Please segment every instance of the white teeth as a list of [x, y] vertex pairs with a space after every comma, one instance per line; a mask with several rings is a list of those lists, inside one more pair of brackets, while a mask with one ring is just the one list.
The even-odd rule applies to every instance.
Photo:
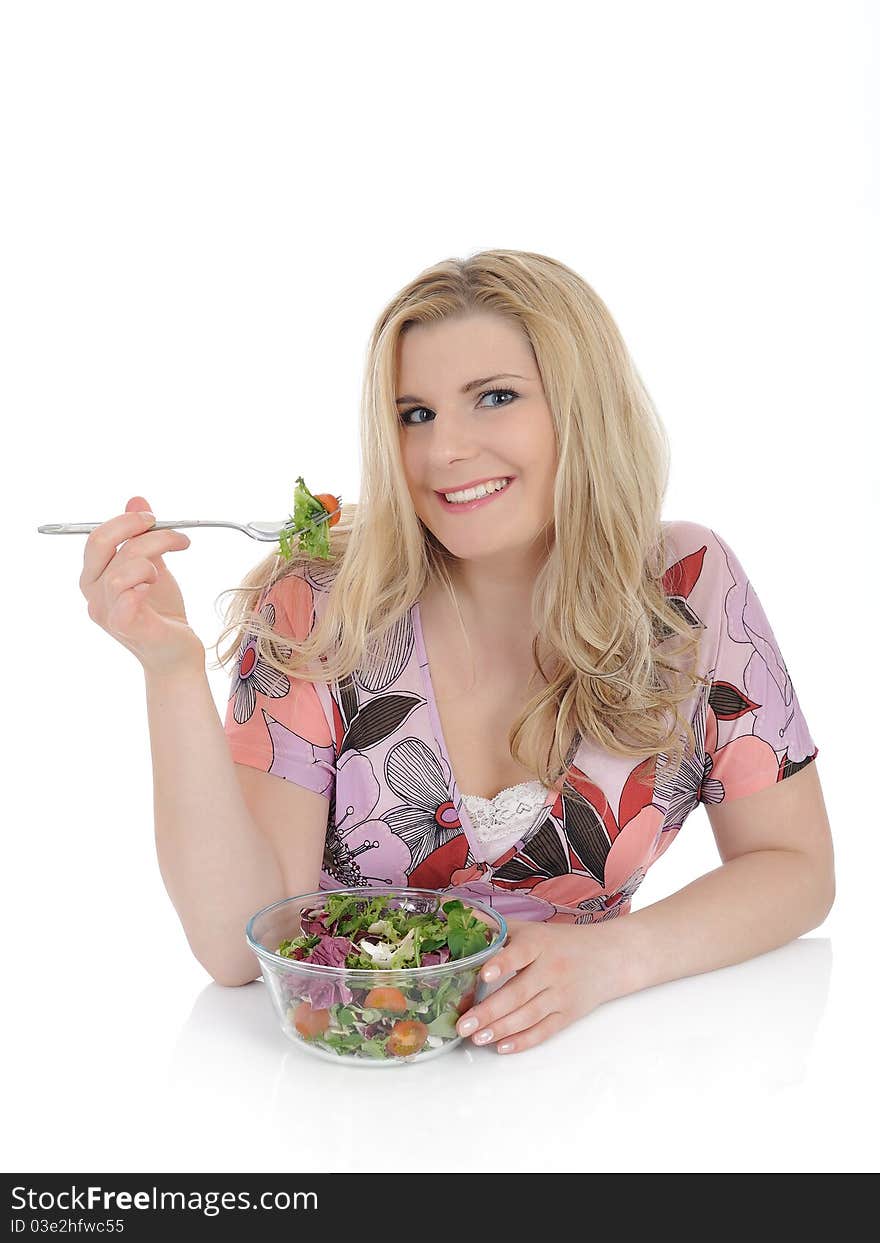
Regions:
[[487, 484], [482, 484], [466, 491], [443, 494], [449, 503], [464, 503], [490, 494], [495, 491], [501, 490], [509, 484], [509, 480], [500, 479], [491, 481]]

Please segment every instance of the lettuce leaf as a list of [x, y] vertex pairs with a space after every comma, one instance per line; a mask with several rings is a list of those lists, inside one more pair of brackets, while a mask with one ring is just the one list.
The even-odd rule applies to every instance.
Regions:
[[447, 1010], [427, 1024], [429, 1034], [446, 1038], [454, 1038], [459, 1034], [456, 1029], [457, 1015], [455, 1011]]
[[447, 913], [448, 929], [447, 939], [452, 958], [457, 959], [467, 957], [484, 949], [489, 942], [490, 934], [486, 924], [466, 909], [461, 901], [456, 899], [443, 904], [443, 910]]
[[294, 494], [293, 514], [279, 535], [280, 552], [288, 561], [294, 554], [293, 540], [298, 539], [300, 547], [307, 555], [316, 558], [330, 559], [329, 520], [315, 524], [315, 519], [326, 516], [328, 512], [324, 505], [307, 489], [302, 476], [297, 476]]
[[361, 1052], [369, 1056], [380, 1058], [384, 1058], [389, 1056], [385, 1048], [385, 1042], [376, 1038], [364, 1041], [361, 1046]]

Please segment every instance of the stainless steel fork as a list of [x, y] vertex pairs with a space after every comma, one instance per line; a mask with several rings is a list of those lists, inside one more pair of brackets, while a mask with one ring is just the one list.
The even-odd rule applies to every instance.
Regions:
[[[229, 520], [197, 520], [193, 519], [173, 520], [157, 520], [150, 530], [192, 527], [225, 527], [239, 530], [256, 540], [264, 542], [278, 542], [282, 532], [286, 531], [289, 537], [294, 537], [316, 525], [326, 521], [341, 509], [342, 500], [341, 496], [336, 496], [337, 508], [314, 519], [310, 526], [295, 530], [287, 523], [250, 522], [242, 524]], [[38, 533], [51, 534], [88, 534], [102, 523], [81, 523], [53, 523], [41, 525], [37, 529]]]

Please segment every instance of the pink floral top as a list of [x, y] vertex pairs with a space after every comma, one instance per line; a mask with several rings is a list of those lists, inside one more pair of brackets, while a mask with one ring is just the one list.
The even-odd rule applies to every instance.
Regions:
[[[665, 593], [702, 638], [700, 673], [710, 675], [711, 687], [698, 686], [680, 710], [693, 726], [697, 747], [674, 778], [664, 756], [658, 757], [652, 788], [635, 783], [638, 770], [651, 770], [652, 762], [616, 756], [583, 739], [577, 740], [573, 766], [561, 790], [549, 790], [532, 823], [498, 857], [490, 858], [476, 835], [450, 765], [433, 692], [417, 601], [396, 627], [391, 659], [383, 668], [358, 671], [340, 685], [292, 681], [258, 659], [252, 635], [243, 641], [233, 673], [224, 726], [233, 759], [318, 792], [328, 800], [328, 824], [320, 887], [411, 885], [479, 899], [512, 918], [587, 924], [627, 912], [646, 871], [664, 853], [698, 803], [711, 804], [748, 795], [794, 774], [818, 756], [784, 661], [761, 603], [732, 548], [713, 530], [691, 521], [665, 522], [670, 559], [664, 578]], [[305, 638], [323, 608], [330, 579], [317, 567], [279, 581], [266, 593], [260, 611], [280, 638]]]

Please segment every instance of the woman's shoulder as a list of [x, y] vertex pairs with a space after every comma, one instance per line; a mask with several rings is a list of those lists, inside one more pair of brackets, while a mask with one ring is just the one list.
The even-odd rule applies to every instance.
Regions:
[[670, 520], [662, 523], [665, 540], [665, 573], [669, 576], [682, 578], [694, 585], [699, 578], [704, 582], [711, 578], [716, 580], [725, 565], [725, 547], [715, 531], [707, 525], [693, 520]]
[[706, 524], [690, 520], [663, 522], [666, 548], [664, 579], [664, 588], [668, 596], [677, 598], [681, 611], [690, 615], [693, 621], [715, 631], [722, 616], [729, 591], [745, 576], [735, 552], [721, 535]]
[[697, 549], [704, 543], [713, 538], [713, 534], [710, 528], [704, 524], [691, 520], [666, 520], [661, 523], [667, 545], [677, 555], [690, 549]]
[[299, 563], [284, 570], [267, 589], [263, 596], [262, 609], [272, 609], [275, 619], [293, 635], [300, 636], [310, 633], [318, 617], [322, 614], [332, 583], [332, 574], [319, 565]]

